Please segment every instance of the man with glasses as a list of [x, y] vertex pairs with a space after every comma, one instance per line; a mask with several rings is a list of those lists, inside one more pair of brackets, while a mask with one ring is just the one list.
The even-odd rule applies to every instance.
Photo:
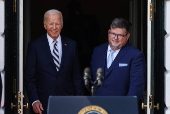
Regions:
[[129, 23], [125, 19], [119, 18], [115, 18], [112, 22], [108, 31], [108, 43], [103, 44], [99, 46], [94, 49], [92, 58], [91, 63], [91, 64], [93, 79], [96, 80], [96, 72], [98, 68], [102, 68], [103, 72], [103, 78], [102, 85], [96, 92], [96, 96], [137, 96], [139, 102], [141, 97], [144, 90], [145, 84], [146, 67], [145, 58], [142, 52], [137, 49], [131, 45], [128, 41], [130, 35], [129, 31], [130, 27]]

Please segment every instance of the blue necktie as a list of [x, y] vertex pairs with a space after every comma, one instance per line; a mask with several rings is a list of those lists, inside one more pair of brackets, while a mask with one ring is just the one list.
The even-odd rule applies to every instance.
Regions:
[[55, 42], [53, 52], [53, 59], [56, 66], [57, 71], [59, 71], [60, 66], [59, 61], [59, 54], [57, 45], [57, 41], [53, 41]]
[[107, 67], [108, 69], [111, 65], [113, 61], [113, 55], [115, 51], [116, 50], [112, 50], [111, 48], [110, 53], [107, 60]]

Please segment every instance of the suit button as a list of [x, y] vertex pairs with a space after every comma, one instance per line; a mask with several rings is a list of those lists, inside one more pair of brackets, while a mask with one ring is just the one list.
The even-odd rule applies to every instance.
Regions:
[[103, 85], [103, 88], [105, 88], [107, 87]]

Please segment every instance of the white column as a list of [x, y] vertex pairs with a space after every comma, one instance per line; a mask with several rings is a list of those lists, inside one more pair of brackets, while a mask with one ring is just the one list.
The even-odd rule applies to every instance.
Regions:
[[1, 72], [4, 68], [4, 37], [2, 35], [4, 31], [5, 26], [3, 25], [5, 25], [4, 22], [5, 24], [4, 17], [5, 19], [4, 6], [4, 1], [2, 1], [0, 0], [0, 70]]
[[4, 114], [4, 108], [1, 107], [4, 107], [5, 91], [3, 90], [5, 90], [4, 81], [5, 83], [4, 77], [5, 75], [3, 70], [4, 70], [5, 57], [4, 53], [5, 55], [5, 45], [4, 47], [5, 43], [4, 36], [2, 34], [4, 33], [5, 25], [5, 4], [3, 0], [0, 0], [0, 71], [1, 77], [0, 77], [2, 81], [2, 96], [0, 100], [1, 102], [0, 101], [1, 105], [0, 110], [0, 114]]
[[[21, 92], [21, 96], [23, 96], [23, 0], [19, 0], [19, 91]], [[21, 113], [18, 114], [23, 114], [23, 97], [21, 97]]]
[[151, 28], [150, 13], [151, 13], [150, 10], [150, 6], [151, 0], [148, 0], [147, 13], [147, 114], [150, 114], [151, 112], [151, 110], [149, 108], [149, 95], [153, 94], [151, 92], [152, 87], [151, 86], [151, 58], [152, 60], [151, 55], [151, 36], [152, 38], [151, 33]]
[[5, 9], [4, 5], [4, 1], [2, 0], [0, 0], [0, 36], [4, 31], [5, 20], [4, 22], [5, 15], [4, 10]]
[[164, 25], [165, 23], [164, 27], [165, 25], [165, 30], [167, 33], [165, 36], [165, 54], [164, 58], [165, 56], [165, 62], [164, 60], [166, 70], [165, 73], [164, 77], [165, 81], [165, 103], [167, 108], [165, 108], [165, 114], [170, 114], [170, 8], [169, 10], [170, 6], [170, 1], [168, 0], [166, 0], [165, 3], [165, 21]]

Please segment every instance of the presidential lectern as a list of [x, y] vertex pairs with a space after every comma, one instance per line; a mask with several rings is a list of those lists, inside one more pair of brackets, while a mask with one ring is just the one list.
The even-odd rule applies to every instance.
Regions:
[[47, 114], [138, 114], [138, 110], [137, 97], [129, 96], [50, 96], [49, 99], [48, 105]]

